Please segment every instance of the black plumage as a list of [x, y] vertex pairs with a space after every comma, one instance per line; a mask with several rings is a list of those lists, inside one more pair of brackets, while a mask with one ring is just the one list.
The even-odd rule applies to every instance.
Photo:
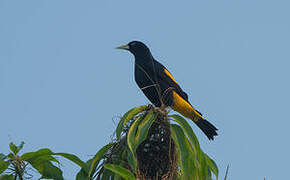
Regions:
[[134, 55], [135, 59], [135, 80], [140, 89], [142, 90], [145, 95], [155, 106], [163, 108], [169, 107], [195, 122], [200, 129], [205, 133], [207, 137], [211, 140], [217, 135], [217, 128], [209, 122], [203, 118], [201, 113], [194, 109], [188, 100], [188, 95], [184, 92], [176, 81], [166, 68], [160, 63], [154, 59], [148, 47], [144, 43], [137, 41], [133, 41], [128, 44], [118, 47], [120, 49], [124, 49], [130, 51]]

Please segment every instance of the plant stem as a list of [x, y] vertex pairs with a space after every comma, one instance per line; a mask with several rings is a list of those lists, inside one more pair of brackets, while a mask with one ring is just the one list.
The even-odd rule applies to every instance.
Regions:
[[14, 165], [15, 169], [15, 176], [14, 180], [18, 179], [17, 178], [18, 176], [20, 180], [23, 180], [22, 174], [23, 175], [21, 171], [21, 166], [20, 168], [18, 164], [16, 164]]

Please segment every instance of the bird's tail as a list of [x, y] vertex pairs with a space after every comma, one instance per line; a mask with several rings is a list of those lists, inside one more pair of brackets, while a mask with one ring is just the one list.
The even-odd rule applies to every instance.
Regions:
[[210, 140], [214, 140], [214, 136], [217, 136], [218, 135], [216, 131], [218, 130], [215, 126], [205, 119], [200, 117], [199, 117], [197, 121], [195, 121], [196, 124], [203, 132], [208, 138]]
[[214, 140], [214, 136], [216, 136], [218, 135], [217, 132], [218, 129], [212, 124], [204, 118], [203, 118], [201, 113], [192, 107], [192, 111], [191, 111], [189, 116], [188, 116], [202, 131], [208, 138], [210, 140]]
[[218, 135], [216, 131], [218, 130], [217, 128], [205, 119], [203, 118], [201, 113], [193, 108], [191, 104], [187, 101], [183, 99], [183, 98], [173, 91], [173, 99], [174, 101], [171, 107], [174, 110], [178, 112], [184, 116], [191, 119], [192, 121], [196, 123], [196, 124], [203, 132], [208, 138], [209, 140], [213, 140], [215, 138], [213, 137]]

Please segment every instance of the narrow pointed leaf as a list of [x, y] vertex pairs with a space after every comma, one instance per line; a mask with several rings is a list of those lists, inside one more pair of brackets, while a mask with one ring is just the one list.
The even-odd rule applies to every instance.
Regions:
[[107, 169], [104, 169], [104, 172], [102, 174], [101, 180], [109, 180], [113, 179], [115, 174], [111, 171]]
[[121, 134], [125, 125], [126, 125], [128, 121], [130, 121], [133, 117], [142, 112], [146, 109], [147, 106], [143, 105], [144, 106], [141, 106], [133, 108], [124, 114], [121, 119], [117, 127], [116, 132], [117, 140], [120, 140]]
[[47, 160], [43, 160], [39, 158], [35, 158], [37, 159], [30, 159], [29, 162], [32, 166], [34, 168], [42, 175], [42, 178], [58, 180], [63, 180], [62, 172], [58, 167], [54, 166], [51, 162]]
[[122, 116], [117, 126], [116, 130], [116, 134], [117, 140], [120, 140], [121, 134], [125, 125], [124, 124], [125, 119], [127, 118], [129, 114], [133, 112], [135, 108], [133, 108], [131, 109]]
[[135, 139], [137, 132], [138, 126], [140, 122], [143, 117], [144, 116], [141, 116], [137, 117], [135, 121], [132, 124], [128, 132], [127, 137], [127, 142], [128, 146], [132, 153], [135, 153]]
[[23, 140], [21, 143], [17, 148], [18, 152], [17, 150], [17, 154], [23, 147], [25, 143], [24, 142]]
[[10, 163], [11, 162], [7, 161], [0, 160], [0, 175], [2, 173], [9, 167]]
[[147, 138], [148, 132], [151, 126], [156, 119], [157, 115], [152, 110], [148, 112], [148, 113], [145, 117], [140, 123], [138, 126], [138, 128], [135, 139], [134, 152], [142, 142]]
[[200, 150], [200, 148], [199, 142], [195, 134], [192, 129], [188, 123], [184, 118], [180, 116], [175, 114], [176, 115], [170, 115], [169, 117], [173, 118], [173, 120], [179, 124], [185, 133], [186, 135], [190, 140], [190, 141], [197, 152], [198, 151]]
[[153, 111], [149, 111], [145, 117], [141, 116], [137, 117], [136, 119], [131, 126], [128, 133], [127, 142], [129, 147], [133, 154], [136, 150], [139, 145], [147, 138], [148, 132], [152, 124], [156, 118], [157, 116]]
[[115, 180], [122, 180], [122, 177], [117, 175], [118, 174], [115, 174], [114, 179]]
[[59, 155], [73, 162], [82, 168], [83, 167], [85, 166], [85, 162], [84, 162], [81, 160], [75, 155], [67, 153], [54, 153], [54, 155]]
[[12, 154], [11, 152], [6, 156], [11, 160], [15, 159], [14, 158], [13, 152]]
[[128, 163], [130, 166], [134, 171], [136, 173], [137, 166], [137, 162], [136, 159], [130, 150], [128, 150], [128, 154], [127, 159]]
[[59, 164], [59, 162], [56, 158], [52, 156], [54, 154], [53, 153], [50, 149], [46, 148], [42, 149], [41, 149], [35, 152], [30, 152], [26, 153], [21, 156], [21, 159], [27, 162], [34, 168], [42, 175], [42, 178], [52, 179], [59, 180], [63, 180], [62, 171], [51, 162], [55, 162]]
[[59, 164], [60, 163], [56, 158], [52, 156], [53, 155], [49, 153], [45, 154], [47, 153], [30, 152], [25, 154], [23, 155], [25, 155], [23, 159], [22, 157], [22, 160], [29, 162], [36, 160], [43, 161], [50, 161], [55, 162]]
[[21, 156], [22, 160], [27, 161], [30, 159], [35, 158], [37, 158], [41, 156], [53, 155], [53, 153], [50, 149], [46, 148], [42, 148], [44, 149], [41, 149], [35, 152], [30, 152], [26, 153]]
[[89, 170], [88, 176], [90, 179], [93, 175], [99, 162], [100, 162], [100, 160], [104, 158], [104, 156], [107, 152], [115, 143], [112, 143], [108, 144], [99, 150], [95, 155], [93, 159]]
[[19, 151], [23, 148], [24, 142], [22, 141], [19, 146], [16, 146], [12, 141], [9, 145], [10, 149], [13, 153], [13, 154], [17, 155]]
[[87, 171], [86, 173], [84, 169], [82, 169], [77, 173], [76, 178], [76, 180], [89, 180], [88, 175]]
[[134, 175], [128, 170], [118, 165], [109, 164], [105, 164], [104, 166], [107, 170], [108, 169], [118, 175], [127, 180], [134, 180], [136, 179]]
[[128, 132], [127, 137], [127, 144], [131, 152], [132, 156], [131, 159], [132, 157], [132, 164], [134, 168], [134, 171], [136, 171], [137, 163], [135, 148], [135, 138], [137, 131], [138, 125], [140, 121], [140, 120], [144, 117], [141, 116], [137, 117], [131, 126]]
[[14, 176], [12, 174], [8, 175], [6, 174], [1, 176], [0, 175], [0, 180], [14, 180]]
[[216, 180], [218, 180], [218, 175], [219, 171], [217, 166], [215, 162], [208, 156], [205, 154], [204, 154], [207, 164], [212, 172], [213, 172], [216, 177]]
[[10, 149], [13, 153], [14, 154], [16, 155], [17, 153], [17, 146], [12, 142], [10, 142], [9, 147]]
[[228, 173], [229, 169], [229, 165], [227, 165], [226, 171], [225, 175], [224, 180], [227, 180]]
[[0, 161], [3, 160], [7, 159], [7, 156], [2, 153], [0, 153]]
[[200, 148], [200, 145], [196, 135], [195, 134], [187, 121], [182, 116], [176, 115], [170, 115], [169, 117], [173, 118], [171, 119], [178, 123], [183, 130], [184, 133], [189, 140], [190, 143], [192, 147], [194, 153], [193, 158], [194, 156], [194, 161], [193, 161], [196, 168], [197, 168], [195, 174], [199, 174], [199, 176], [202, 176], [202, 167], [201, 167], [199, 155], [204, 153], [202, 151]]
[[197, 174], [194, 174], [195, 170], [194, 164], [193, 151], [192, 147], [188, 141], [188, 140], [184, 134], [182, 129], [180, 126], [173, 124], [171, 124], [171, 134], [174, 141], [178, 149], [178, 155], [180, 159], [180, 166], [182, 175], [182, 179], [187, 180], [198, 179]]
[[89, 172], [93, 159], [89, 159], [91, 160], [86, 161], [85, 166], [81, 168], [81, 169], [78, 173], [76, 177], [76, 180], [89, 180], [89, 175], [88, 177]]
[[212, 177], [208, 174], [209, 168], [206, 161], [205, 156], [205, 155], [202, 151], [199, 156], [199, 159], [201, 167], [199, 172], [200, 176], [207, 180], [210, 178]]

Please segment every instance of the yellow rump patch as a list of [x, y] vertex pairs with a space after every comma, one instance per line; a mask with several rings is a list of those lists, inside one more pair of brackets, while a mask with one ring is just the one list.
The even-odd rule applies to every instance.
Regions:
[[165, 74], [171, 78], [177, 85], [178, 83], [177, 82], [170, 73], [167, 69], [164, 69]]
[[191, 119], [195, 122], [200, 118], [204, 119], [203, 118], [190, 104], [174, 91], [173, 92], [173, 105], [171, 107], [173, 110], [178, 112], [184, 116]]

